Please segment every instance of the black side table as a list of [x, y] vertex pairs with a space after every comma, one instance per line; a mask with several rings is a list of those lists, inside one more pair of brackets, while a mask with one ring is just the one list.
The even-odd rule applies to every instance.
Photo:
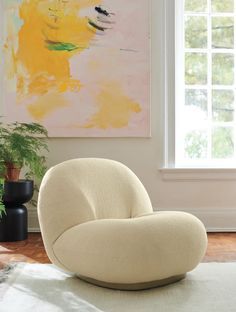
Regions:
[[6, 209], [6, 215], [3, 215], [0, 221], [0, 242], [19, 241], [27, 239], [28, 235], [28, 215], [26, 207], [23, 204], [28, 202], [32, 198], [34, 190], [34, 184], [32, 180], [21, 180], [17, 181], [5, 181], [4, 186], [4, 195], [3, 199]]

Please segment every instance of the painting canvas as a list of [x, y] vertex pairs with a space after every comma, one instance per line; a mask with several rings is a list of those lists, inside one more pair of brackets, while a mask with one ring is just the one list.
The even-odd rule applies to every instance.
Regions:
[[150, 31], [149, 1], [144, 0], [1, 0], [1, 42], [2, 46], [1, 83], [1, 113], [6, 121], [39, 122], [47, 128], [51, 137], [150, 137]]

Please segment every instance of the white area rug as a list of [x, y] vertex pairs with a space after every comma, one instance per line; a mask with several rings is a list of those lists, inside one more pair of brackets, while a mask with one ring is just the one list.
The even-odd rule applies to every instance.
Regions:
[[58, 269], [52, 265], [34, 264], [18, 264], [15, 269], [10, 272], [9, 276], [4, 282], [0, 284], [0, 312], [59, 312], [63, 311], [94, 312], [102, 311], [107, 312], [196, 312], [236, 312], [236, 263], [209, 263], [207, 264], [200, 264], [197, 269], [187, 275], [186, 279], [180, 282], [165, 287], [142, 291], [119, 291], [106, 289], [94, 286], [80, 280]]

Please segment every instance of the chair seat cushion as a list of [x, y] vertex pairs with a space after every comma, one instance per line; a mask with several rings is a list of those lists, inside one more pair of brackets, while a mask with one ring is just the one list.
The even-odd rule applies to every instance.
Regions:
[[129, 219], [108, 219], [96, 220], [77, 225], [65, 231], [53, 244], [53, 251], [56, 258], [61, 263], [63, 268], [80, 276], [97, 281], [102, 283], [126, 285], [133, 284], [140, 284], [169, 279], [176, 277], [181, 277], [187, 272], [191, 270], [201, 261], [206, 249], [207, 241], [205, 229], [202, 223], [195, 217], [189, 214], [181, 212], [158, 212], [151, 214]]

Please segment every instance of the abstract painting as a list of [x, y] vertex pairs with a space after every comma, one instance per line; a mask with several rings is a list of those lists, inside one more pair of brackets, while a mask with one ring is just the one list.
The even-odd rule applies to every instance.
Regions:
[[43, 124], [48, 130], [51, 137], [150, 137], [150, 11], [149, 0], [1, 0], [1, 43], [2, 47], [1, 82], [1, 108], [0, 115], [4, 115], [5, 121], [36, 122]]

